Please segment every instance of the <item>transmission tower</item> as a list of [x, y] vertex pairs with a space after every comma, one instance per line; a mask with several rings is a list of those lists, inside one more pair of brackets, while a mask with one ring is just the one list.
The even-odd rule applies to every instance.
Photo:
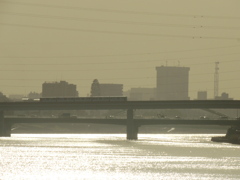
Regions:
[[219, 62], [215, 62], [215, 66], [214, 81], [214, 97], [215, 99], [218, 95], [219, 81], [219, 72], [218, 74], [219, 66], [218, 68]]

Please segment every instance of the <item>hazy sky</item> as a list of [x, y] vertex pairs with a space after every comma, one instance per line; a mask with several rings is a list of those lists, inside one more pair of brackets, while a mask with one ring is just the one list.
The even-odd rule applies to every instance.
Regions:
[[0, 0], [0, 90], [5, 94], [27, 94], [31, 91], [41, 92], [41, 86], [43, 82], [64, 80], [77, 85], [80, 96], [86, 96], [90, 91], [90, 87], [93, 79], [97, 78], [100, 83], [124, 83], [124, 91], [128, 90], [133, 87], [156, 87], [156, 72], [155, 67], [161, 65], [190, 67], [190, 75], [189, 94], [192, 99], [196, 98], [198, 90], [207, 90], [209, 99], [213, 97], [215, 61], [219, 61], [219, 94], [226, 92], [236, 99], [240, 99], [240, 0], [234, 0], [117, 0], [31, 0]]

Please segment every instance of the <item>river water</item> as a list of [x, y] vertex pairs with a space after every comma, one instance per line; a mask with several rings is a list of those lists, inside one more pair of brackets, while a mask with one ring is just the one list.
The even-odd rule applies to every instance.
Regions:
[[12, 138], [0, 138], [0, 180], [16, 180], [21, 179], [25, 180], [68, 179], [137, 179], [167, 179], [171, 180], [202, 179], [220, 179], [225, 180], [240, 179], [240, 146], [226, 143], [216, 143], [210, 141], [211, 137], [217, 135], [205, 134], [139, 134], [139, 141], [128, 141], [125, 134], [63, 134], [12, 134]]

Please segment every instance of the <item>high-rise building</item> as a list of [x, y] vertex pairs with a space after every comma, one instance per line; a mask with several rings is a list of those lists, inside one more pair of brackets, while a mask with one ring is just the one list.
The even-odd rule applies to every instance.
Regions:
[[100, 96], [123, 96], [123, 84], [99, 84], [100, 86]]
[[188, 100], [190, 99], [188, 95], [189, 79], [189, 72], [190, 68], [188, 67], [184, 67], [164, 66], [159, 66], [161, 67], [156, 67], [157, 73], [157, 85], [156, 96], [157, 100]]
[[61, 82], [46, 82], [42, 84], [42, 97], [78, 97], [78, 93], [76, 89], [76, 85], [72, 84], [67, 83], [69, 82], [63, 81], [59, 81]]

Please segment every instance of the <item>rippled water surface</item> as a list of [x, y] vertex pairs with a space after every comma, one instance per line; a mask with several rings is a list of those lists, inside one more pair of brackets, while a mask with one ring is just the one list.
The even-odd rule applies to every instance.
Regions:
[[11, 138], [0, 138], [0, 180], [19, 179], [102, 179], [171, 179], [220, 179], [224, 180], [229, 179], [240, 179], [240, 146], [226, 143], [215, 143], [210, 141], [211, 137], [216, 135], [205, 134], [191, 135], [187, 135], [177, 134], [173, 135], [151, 134], [139, 134], [139, 141], [126, 141], [126, 135], [113, 134], [101, 135], [91, 135], [85, 134], [73, 135], [65, 134], [57, 135], [47, 134], [43, 135], [31, 134], [13, 134]]

